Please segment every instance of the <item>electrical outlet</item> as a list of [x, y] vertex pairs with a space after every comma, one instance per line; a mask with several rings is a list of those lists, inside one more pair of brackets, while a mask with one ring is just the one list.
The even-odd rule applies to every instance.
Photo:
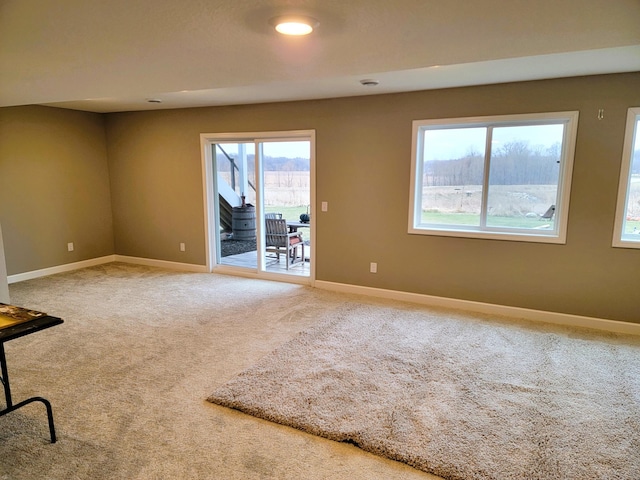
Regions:
[[74, 251], [74, 243], [72, 242], [70, 242], [67, 244], [68, 252], [70, 252]]
[[179, 246], [181, 252], [185, 252], [186, 250], [186, 248], [185, 243], [180, 243]]
[[328, 210], [328, 202], [324, 201], [321, 204], [321, 211], [323, 212], [327, 212]]
[[370, 265], [370, 273], [377, 273], [377, 263], [375, 262], [371, 262]]

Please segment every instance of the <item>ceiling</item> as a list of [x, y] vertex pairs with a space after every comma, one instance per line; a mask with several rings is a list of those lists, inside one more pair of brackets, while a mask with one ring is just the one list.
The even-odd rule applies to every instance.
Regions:
[[[289, 0], [63, 0], [0, 0], [0, 106], [43, 104], [97, 112], [108, 112], [256, 103], [362, 95], [584, 75], [640, 71], [640, 0]], [[289, 13], [306, 14], [320, 21], [318, 29], [308, 37], [288, 38], [276, 34], [268, 24], [270, 17]], [[378, 86], [364, 87], [359, 80], [378, 79]], [[149, 103], [148, 99], [159, 99], [163, 103]]]

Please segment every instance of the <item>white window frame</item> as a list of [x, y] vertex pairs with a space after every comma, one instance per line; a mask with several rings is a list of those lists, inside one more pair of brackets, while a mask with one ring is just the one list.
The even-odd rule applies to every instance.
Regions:
[[[413, 234], [517, 241], [566, 244], [570, 191], [579, 113], [578, 111], [561, 112], [456, 118], [442, 119], [418, 120], [413, 122], [412, 147], [412, 160], [408, 233]], [[487, 227], [460, 225], [433, 225], [421, 223], [422, 213], [423, 144], [423, 132], [429, 128], [482, 127], [491, 126], [495, 127], [560, 123], [565, 124], [562, 146], [555, 215], [556, 217], [555, 228], [551, 230], [510, 229], [499, 227]], [[490, 169], [485, 167], [485, 190]]]
[[640, 118], [640, 107], [634, 107], [628, 109], [620, 174], [618, 192], [614, 231], [613, 241], [612, 243], [613, 247], [630, 248], [640, 248], [640, 235], [624, 234], [627, 213], [628, 197], [630, 189], [631, 179], [631, 170], [634, 152], [634, 147], [637, 137], [640, 133], [636, 127], [637, 123]]

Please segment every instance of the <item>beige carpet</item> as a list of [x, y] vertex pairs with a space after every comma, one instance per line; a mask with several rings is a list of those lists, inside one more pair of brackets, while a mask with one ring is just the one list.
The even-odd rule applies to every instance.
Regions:
[[372, 305], [349, 303], [327, 315], [328, 319], [284, 345], [212, 393], [209, 401], [331, 439], [355, 444], [365, 450], [400, 461], [448, 479], [640, 479], [640, 341], [634, 339], [512, 322], [506, 324], [495, 320], [403, 305]]
[[315, 325], [322, 316], [356, 298], [294, 285], [210, 274], [182, 273], [115, 263], [10, 285], [12, 302], [62, 317], [65, 324], [5, 344], [14, 401], [41, 394], [52, 402], [59, 442], [50, 445], [44, 407], [36, 403], [0, 418], [0, 480], [236, 480], [334, 480], [422, 480], [433, 477], [398, 462], [394, 462], [353, 447], [252, 417], [206, 402], [207, 395], [301, 331]]
[[[0, 480], [148, 479], [335, 480], [416, 480], [436, 477], [396, 461], [363, 451], [350, 444], [336, 442], [206, 402], [206, 397], [304, 331], [360, 311], [374, 320], [379, 309], [405, 321], [425, 315], [433, 317], [446, 342], [461, 345], [455, 325], [445, 320], [452, 312], [431, 312], [425, 308], [322, 291], [294, 285], [209, 274], [182, 273], [115, 263], [10, 285], [12, 303], [62, 316], [65, 324], [5, 344], [15, 401], [39, 394], [52, 401], [59, 443], [49, 444], [44, 408], [36, 403], [0, 418]], [[637, 432], [637, 366], [625, 367], [619, 355], [634, 347], [638, 357], [638, 344], [612, 336], [593, 336], [562, 329], [541, 330], [514, 323], [513, 328], [498, 322], [470, 320], [479, 332], [499, 326], [492, 337], [482, 334], [456, 352], [464, 360], [468, 350], [490, 353], [493, 345], [509, 344], [529, 332], [549, 338], [551, 344], [572, 340], [591, 349], [610, 352], [591, 383], [599, 383], [604, 376], [612, 394], [616, 392], [612, 385], [625, 385], [627, 420]], [[618, 425], [596, 438], [604, 445], [617, 444], [638, 456], [637, 437], [617, 438]], [[347, 354], [366, 338], [369, 322], [353, 338]], [[562, 350], [549, 358], [549, 369], [562, 368]], [[545, 461], [564, 461], [561, 449]], [[455, 358], [451, 361], [464, 370], [473, 368]], [[453, 460], [454, 450], [447, 445], [443, 456]], [[593, 417], [581, 421], [594, 423], [603, 413], [594, 411]], [[574, 403], [580, 405], [581, 392], [570, 393]], [[439, 395], [449, 399], [454, 393], [441, 389]], [[451, 418], [445, 409], [439, 418], [444, 422]], [[510, 405], [497, 397], [496, 404]], [[585, 371], [578, 364], [577, 375]]]

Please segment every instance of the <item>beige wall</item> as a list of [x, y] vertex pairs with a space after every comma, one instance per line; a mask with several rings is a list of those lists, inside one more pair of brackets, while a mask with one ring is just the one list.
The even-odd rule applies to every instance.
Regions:
[[[200, 143], [200, 133], [316, 129], [317, 150], [317, 202], [329, 201], [329, 212], [317, 212], [317, 279], [330, 281], [640, 323], [637, 300], [637, 273], [640, 266], [640, 250], [614, 249], [611, 244], [626, 112], [629, 107], [640, 106], [640, 73], [626, 74], [316, 101], [101, 115], [42, 107], [15, 107], [0, 109], [0, 220], [3, 226], [9, 275], [115, 253], [132, 256], [204, 265], [205, 259]], [[557, 111], [580, 110], [580, 115], [566, 245], [408, 235], [407, 230], [412, 119]], [[368, 265], [377, 261], [379, 274], [369, 274]], [[65, 243], [75, 241], [76, 253], [67, 253]], [[596, 118], [600, 108], [606, 110], [603, 121]], [[178, 243], [186, 242], [187, 252], [179, 252]]]
[[[316, 129], [317, 146], [317, 202], [329, 201], [329, 212], [317, 214], [317, 279], [322, 280], [634, 322], [638, 322], [637, 275], [640, 265], [640, 250], [614, 249], [611, 244], [626, 112], [629, 107], [640, 105], [640, 73], [386, 95], [288, 103], [111, 114], [107, 120], [108, 155], [111, 174], [116, 250], [120, 254], [205, 264], [201, 167], [199, 133]], [[407, 233], [412, 119], [559, 111], [580, 110], [567, 245], [557, 245], [413, 235]], [[378, 274], [369, 274], [368, 268], [371, 261], [378, 262]], [[179, 241], [187, 244], [187, 253], [178, 252]], [[605, 119], [597, 120], [597, 111], [604, 108]]]
[[[37, 106], [0, 108], [0, 221], [3, 229], [7, 271], [11, 275], [113, 254], [114, 248], [107, 159], [103, 115]], [[67, 242], [74, 242], [74, 252], [67, 252]]]

